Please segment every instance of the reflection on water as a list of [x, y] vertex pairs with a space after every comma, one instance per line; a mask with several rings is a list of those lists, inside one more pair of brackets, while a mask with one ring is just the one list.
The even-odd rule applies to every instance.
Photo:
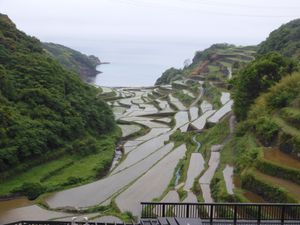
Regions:
[[27, 198], [23, 197], [20, 198], [8, 200], [0, 200], [0, 217], [3, 212], [16, 208], [17, 208], [34, 204], [33, 202], [28, 200]]
[[[18, 198], [9, 200], [0, 200], [0, 222], [1, 224], [4, 220], [6, 224], [5, 218], [6, 218], [10, 215], [9, 210], [26, 206], [32, 205], [33, 203], [33, 202], [28, 200], [28, 199], [24, 197], [20, 197], [22, 198]], [[10, 222], [14, 221], [13, 220], [9, 221]]]
[[225, 182], [226, 187], [228, 194], [234, 194], [233, 189], [234, 189], [233, 174], [234, 167], [230, 166], [231, 165], [226, 165], [225, 169], [223, 170], [223, 174]]

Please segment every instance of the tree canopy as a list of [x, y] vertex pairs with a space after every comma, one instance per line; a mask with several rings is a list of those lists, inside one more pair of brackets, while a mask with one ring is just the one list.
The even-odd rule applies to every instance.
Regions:
[[251, 105], [258, 96], [263, 92], [267, 91], [269, 87], [270, 87], [277, 82], [284, 76], [291, 73], [296, 70], [297, 66], [294, 62], [282, 56], [278, 53], [270, 53], [260, 57], [250, 63], [243, 69], [239, 73], [237, 77], [233, 80], [234, 88], [233, 99], [234, 97], [234, 111], [238, 119], [242, 120], [246, 118], [248, 112]]
[[283, 25], [277, 29], [270, 33], [269, 37], [259, 45], [258, 54], [261, 55], [269, 53], [273, 51], [276, 51], [282, 54], [287, 57], [292, 57], [297, 60], [300, 60], [300, 19], [297, 19]]
[[107, 134], [115, 128], [115, 122], [112, 112], [107, 104], [97, 97], [97, 89], [81, 81], [77, 74], [65, 69], [49, 55], [44, 51], [41, 44], [36, 38], [30, 37], [17, 29], [7, 16], [0, 14], [0, 141], [0, 173], [10, 170], [17, 164], [36, 159], [60, 152], [64, 151], [65, 147], [76, 141], [89, 137], [87, 143], [95, 147], [94, 140], [102, 135]]

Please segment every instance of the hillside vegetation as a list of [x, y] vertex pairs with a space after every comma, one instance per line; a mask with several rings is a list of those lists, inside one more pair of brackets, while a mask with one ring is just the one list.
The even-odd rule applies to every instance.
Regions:
[[[300, 160], [299, 156], [300, 142], [299, 122], [300, 108], [300, 73], [299, 72], [286, 76], [265, 93], [260, 95], [251, 107], [246, 120], [238, 124], [238, 129], [232, 141], [227, 145], [227, 149], [235, 160], [236, 173], [241, 175], [241, 186], [236, 191], [236, 196], [235, 200], [240, 200], [245, 201], [245, 197], [241, 193], [247, 194], [247, 191], [255, 194], [260, 197], [263, 201], [272, 202], [299, 202], [300, 180]], [[226, 199], [226, 196], [220, 196], [219, 200]]]
[[[162, 76], [158, 79], [156, 84], [172, 84], [172, 88], [188, 88], [193, 89], [193, 85], [200, 83], [203, 89], [203, 98], [212, 103], [214, 109], [220, 107], [220, 95], [230, 91], [234, 101], [233, 111], [238, 121], [234, 133], [227, 138], [220, 152], [220, 163], [210, 185], [212, 198], [217, 202], [300, 202], [300, 138], [299, 127], [300, 105], [300, 82], [299, 65], [297, 53], [299, 49], [298, 42], [299, 20], [294, 20], [271, 33], [269, 38], [257, 47], [238, 47], [226, 44], [216, 44], [205, 50], [197, 52], [191, 64], [182, 69], [172, 68], [164, 72]], [[201, 139], [202, 133], [198, 139], [201, 143], [200, 151], [204, 151], [206, 157], [206, 145], [215, 138], [210, 136], [209, 140]], [[235, 172], [232, 180], [225, 175], [225, 170], [231, 168]], [[196, 181], [194, 190], [198, 197], [201, 190]], [[228, 192], [228, 185], [231, 181], [234, 188], [233, 193]], [[218, 130], [218, 125], [212, 128], [208, 125], [207, 135], [213, 130]], [[200, 196], [200, 201], [207, 200], [205, 195], [203, 200]], [[223, 121], [227, 121], [226, 116]]]
[[283, 25], [277, 29], [272, 32], [271, 33], [267, 39], [259, 45], [258, 54], [262, 55], [265, 54], [269, 53], [273, 51], [276, 51], [287, 57], [291, 57], [295, 59], [300, 60], [300, 19], [297, 19]]
[[52, 56], [62, 64], [65, 68], [73, 71], [80, 75], [81, 79], [89, 83], [91, 83], [99, 72], [96, 70], [96, 66], [101, 64], [100, 60], [95, 56], [92, 55], [88, 56], [77, 51], [59, 44], [49, 43], [42, 43], [42, 47]]
[[[62, 172], [64, 168], [70, 166], [75, 156], [83, 158], [91, 154], [98, 154], [98, 160], [94, 165], [94, 175], [100, 174], [109, 167], [113, 156], [115, 139], [112, 135], [115, 131], [115, 123], [113, 114], [107, 104], [96, 96], [99, 90], [82, 82], [77, 74], [64, 68], [43, 50], [43, 46], [36, 38], [30, 37], [18, 30], [8, 17], [0, 14], [0, 136], [0, 167], [1, 189], [5, 190], [5, 183], [10, 175], [25, 171], [44, 162], [48, 162], [55, 159], [59, 160], [67, 154], [69, 159], [58, 166]], [[17, 184], [13, 183], [7, 190], [11, 190]], [[67, 181], [62, 179], [61, 183]], [[52, 170], [56, 168], [48, 167]]]
[[300, 108], [300, 77], [298, 60], [300, 47], [299, 42], [300, 20], [294, 20], [271, 33], [269, 37], [258, 47], [258, 57], [239, 72], [233, 80], [234, 111], [240, 121], [237, 125], [237, 130], [233, 138], [223, 149], [223, 162], [232, 164], [234, 158], [236, 188], [233, 196], [228, 195], [225, 190], [221, 175], [214, 177], [214, 197], [216, 201], [292, 202], [300, 202], [300, 134], [299, 130]]
[[254, 59], [255, 47], [238, 47], [233, 45], [225, 44], [214, 44], [209, 48], [202, 51], [197, 51], [190, 65], [180, 69], [171, 68], [165, 71], [160, 78], [158, 78], [155, 84], [157, 85], [166, 84], [170, 84], [176, 80], [187, 79], [203, 80], [207, 79], [216, 82], [223, 82], [240, 68], [244, 66], [250, 61]]
[[277, 82], [284, 76], [291, 73], [297, 69], [296, 63], [282, 56], [278, 53], [269, 53], [269, 54], [260, 56], [255, 60], [253, 61], [243, 69], [239, 71], [238, 75], [232, 80], [232, 84], [234, 84], [234, 93], [233, 97], [235, 102], [234, 107], [234, 111], [239, 120], [247, 118], [246, 117], [249, 109], [251, 105], [258, 96], [262, 93], [266, 91], [273, 85]]

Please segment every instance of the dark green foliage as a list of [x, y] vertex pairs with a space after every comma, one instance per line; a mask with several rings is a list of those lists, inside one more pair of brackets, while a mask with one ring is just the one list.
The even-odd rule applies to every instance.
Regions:
[[289, 154], [291, 154], [297, 157], [299, 157], [300, 149], [300, 136], [298, 135], [293, 135], [293, 134], [282, 131], [280, 131], [278, 136], [279, 148], [283, 151]]
[[66, 182], [63, 183], [62, 186], [66, 186], [73, 185], [80, 183], [84, 180], [83, 179], [79, 177], [69, 177]]
[[[216, 177], [214, 177], [210, 185], [211, 190], [211, 194], [213, 198], [216, 202], [236, 202], [235, 196], [233, 195], [228, 194], [224, 183], [220, 178]], [[222, 183], [223, 182], [223, 185]]]
[[93, 56], [88, 56], [69, 48], [62, 45], [51, 43], [42, 43], [42, 47], [46, 49], [47, 52], [57, 60], [66, 68], [75, 72], [79, 74], [83, 80], [88, 81], [89, 81], [89, 77], [93, 77], [98, 73], [100, 72], [96, 71], [95, 67], [101, 63], [99, 59], [97, 57]]
[[104, 160], [103, 161], [101, 164], [94, 168], [94, 169], [97, 173], [96, 178], [99, 179], [103, 178], [107, 173], [107, 171], [108, 173], [111, 166], [112, 158], [111, 156], [111, 158]]
[[262, 158], [258, 160], [258, 161], [256, 164], [256, 168], [262, 172], [269, 175], [292, 181], [292, 182], [300, 184], [300, 170], [294, 169], [295, 168], [291, 168], [287, 167], [290, 165], [283, 166], [285, 165], [280, 165], [276, 163], [268, 161]]
[[255, 193], [263, 197], [266, 201], [270, 202], [285, 203], [296, 203], [297, 201], [287, 194], [287, 192], [281, 189], [256, 178], [254, 174], [250, 173], [246, 173], [242, 178], [242, 187]]
[[254, 131], [258, 139], [264, 143], [266, 145], [270, 145], [271, 143], [274, 139], [278, 132], [278, 126], [272, 118], [268, 117], [259, 117], [261, 118], [257, 118], [257, 120], [255, 124], [255, 131]]
[[176, 69], [172, 67], [172, 68], [169, 69], [164, 72], [160, 78], [158, 78], [155, 84], [155, 85], [170, 84], [171, 82], [182, 78], [182, 70], [178, 69]]
[[257, 160], [258, 157], [261, 150], [262, 149], [256, 148], [245, 148], [243, 149], [239, 148], [240, 152], [237, 153], [238, 155], [236, 159], [236, 163], [237, 169], [238, 171], [242, 171], [243, 169], [248, 168], [254, 165]]
[[[15, 25], [5, 16], [0, 14], [0, 95], [0, 173], [9, 171], [17, 165], [33, 160], [37, 160], [46, 155], [60, 151], [71, 144], [77, 147], [73, 149], [73, 153], [88, 154], [102, 148], [95, 144], [95, 139], [114, 130], [115, 126], [113, 114], [107, 104], [97, 97], [97, 92], [96, 88], [83, 83], [76, 74], [65, 69], [43, 51], [41, 43], [36, 39], [28, 36], [16, 29]], [[82, 143], [77, 143], [76, 139], [80, 139]]]
[[13, 190], [12, 193], [17, 194], [26, 195], [29, 200], [33, 200], [35, 199], [46, 190], [40, 183], [29, 183], [25, 182], [23, 185]]
[[259, 45], [258, 54], [261, 55], [269, 53], [273, 51], [276, 51], [282, 54], [287, 57], [292, 57], [299, 60], [300, 58], [300, 19], [297, 19], [283, 25], [279, 28], [271, 33], [267, 39]]
[[200, 62], [201, 61], [209, 60], [216, 52], [216, 50], [221, 49], [227, 49], [236, 47], [237, 46], [225, 43], [221, 43], [219, 44], [214, 44], [210, 47], [209, 48], [204, 50], [205, 51], [197, 51], [195, 54], [194, 58], [193, 58], [191, 66], [193, 66]]
[[234, 111], [238, 119], [241, 120], [245, 119], [249, 110], [251, 105], [254, 101], [261, 93], [266, 91], [273, 85], [281, 79], [284, 75], [289, 74], [296, 70], [296, 64], [292, 61], [288, 59], [283, 57], [277, 53], [271, 53], [269, 54], [258, 58], [252, 62], [242, 70], [240, 72], [233, 82], [234, 86], [234, 91], [233, 95], [234, 101]]
[[97, 141], [94, 137], [90, 136], [88, 136], [83, 139], [77, 139], [72, 145], [68, 146], [67, 151], [74, 154], [78, 154], [82, 156], [89, 154], [95, 153], [100, 149], [101, 149]]
[[300, 109], [297, 109], [289, 107], [285, 107], [280, 110], [280, 116], [284, 119], [290, 123], [294, 125], [298, 128], [300, 129]]

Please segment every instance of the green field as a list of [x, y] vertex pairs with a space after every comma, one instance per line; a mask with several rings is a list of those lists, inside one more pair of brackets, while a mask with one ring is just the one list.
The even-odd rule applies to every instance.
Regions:
[[114, 152], [117, 135], [113, 135], [110, 137], [102, 137], [99, 141], [99, 143], [102, 147], [98, 152], [87, 155], [80, 155], [68, 154], [56, 159], [34, 167], [22, 173], [11, 176], [12, 177], [1, 182], [0, 196], [5, 196], [10, 194], [13, 189], [19, 187], [25, 182], [34, 183], [39, 183], [46, 188], [46, 192], [56, 190], [64, 189], [64, 188], [85, 183], [90, 182], [99, 178], [105, 174], [111, 162], [114, 155]]

